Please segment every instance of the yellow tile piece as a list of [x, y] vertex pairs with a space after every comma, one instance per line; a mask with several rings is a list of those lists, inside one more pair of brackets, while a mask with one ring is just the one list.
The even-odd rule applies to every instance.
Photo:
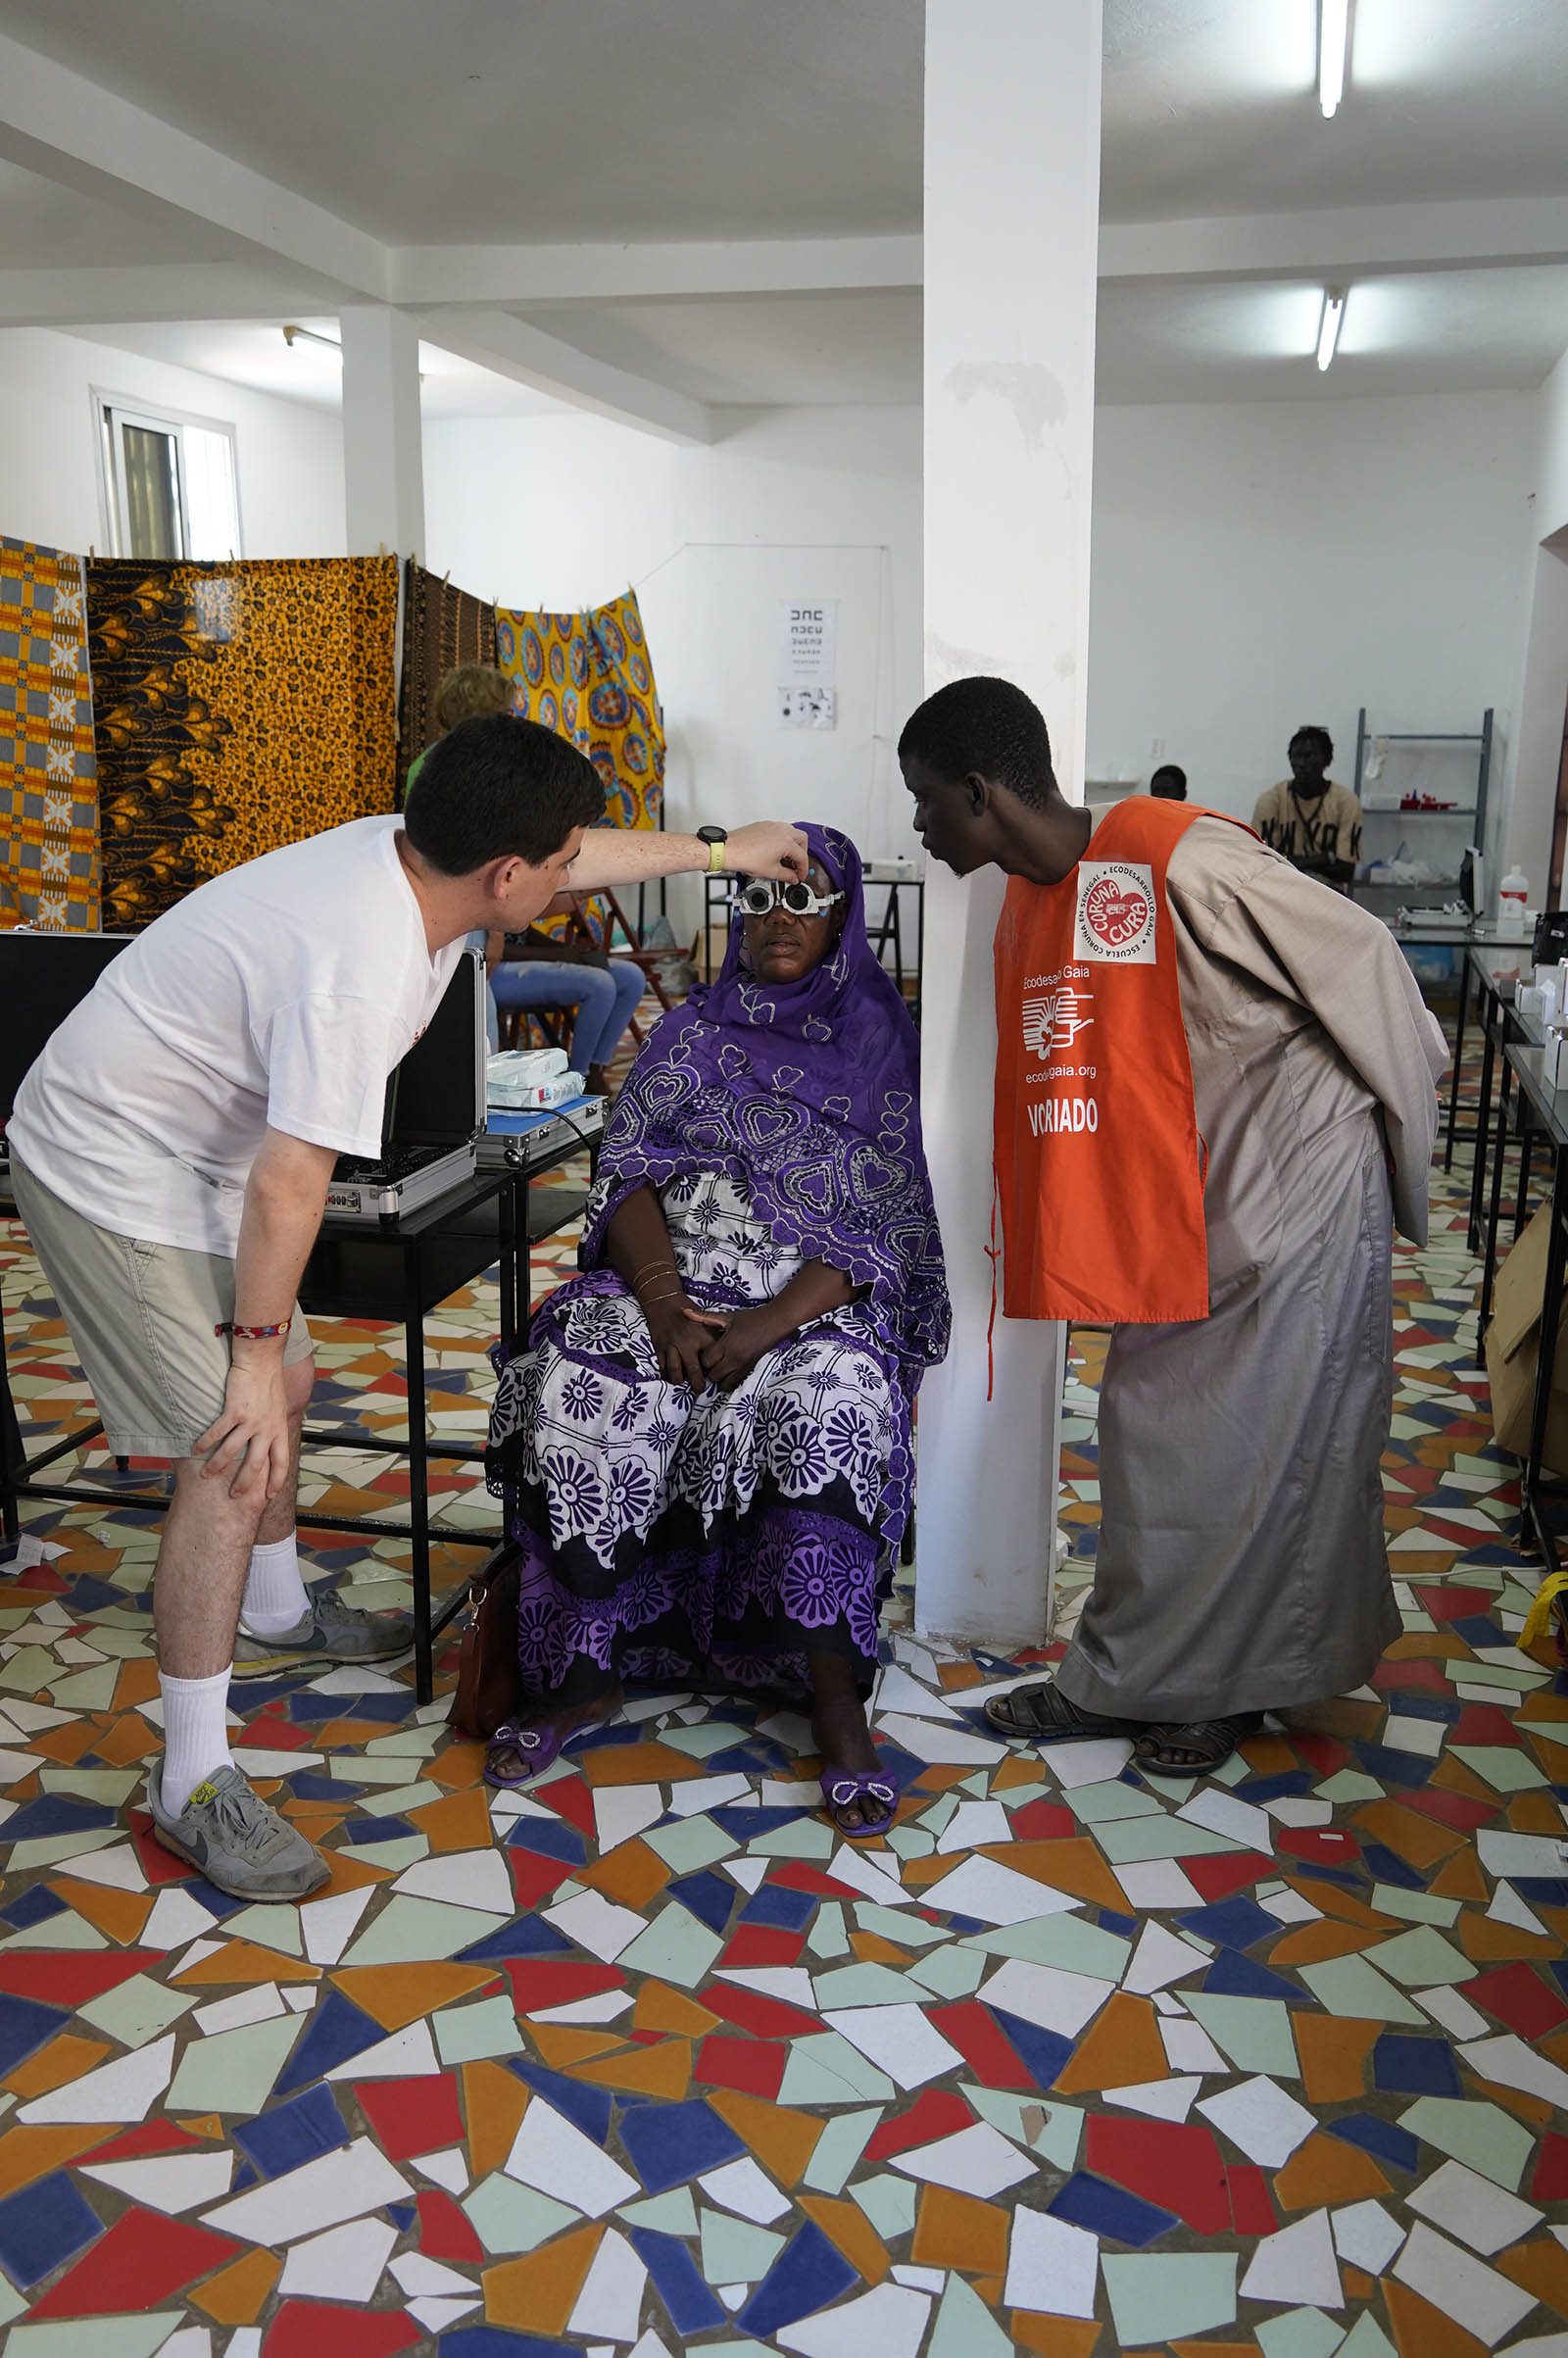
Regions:
[[706, 2092], [709, 2104], [742, 2139], [766, 2170], [783, 2187], [794, 2187], [804, 2173], [827, 2123], [807, 2114], [737, 2090], [711, 2089]]
[[1391, 2325], [1399, 2358], [1486, 2358], [1487, 2345], [1397, 2280], [1388, 2276], [1381, 2280]]
[[858, 2205], [847, 2199], [807, 2193], [801, 2197], [801, 2206], [869, 2285], [878, 2284], [889, 2274], [892, 2264], [883, 2242]]
[[477, 1788], [482, 1791], [481, 1780], [487, 1745], [480, 1742], [459, 1741], [450, 1744], [425, 1767], [424, 1774], [437, 1784], [454, 1791]]
[[1300, 1966], [1361, 1951], [1374, 1945], [1386, 1936], [1378, 1932], [1326, 1918], [1293, 1928], [1269, 1950], [1270, 1967]]
[[509, 2156], [531, 2092], [515, 2075], [491, 2061], [477, 2061], [461, 2066], [464, 2110], [470, 2170], [475, 2182], [500, 2169]]
[[899, 1967], [906, 1967], [909, 1961], [906, 1951], [881, 1936], [856, 1930], [849, 1934], [851, 1948], [858, 1961], [889, 1963]]
[[1393, 1800], [1387, 1799], [1365, 1805], [1353, 1813], [1352, 1823], [1389, 1847], [1419, 1872], [1436, 1865], [1464, 1843], [1466, 1837]]
[[0, 2199], [72, 2162], [77, 2155], [102, 2142], [107, 2135], [103, 2124], [17, 2126], [0, 2137]]
[[681, 1782], [706, 1773], [703, 1764], [687, 1753], [655, 1741], [623, 1745], [608, 1745], [588, 1752], [582, 1760], [583, 1772], [589, 1785], [594, 1788], [650, 1783]]
[[722, 2019], [681, 1992], [655, 1979], [648, 1979], [640, 1988], [631, 2018], [631, 2029], [699, 2038], [718, 2026]]
[[1350, 2203], [1387, 2194], [1391, 2184], [1373, 2156], [1358, 2147], [1315, 2131], [1285, 2166], [1274, 2175], [1272, 2183], [1277, 2200], [1289, 2211]]
[[110, 1766], [127, 1766], [143, 1758], [160, 1744], [159, 1733], [138, 1714], [131, 1712], [122, 1717], [100, 1736], [93, 1748], [100, 1759]]
[[116, 1682], [112, 1709], [117, 1716], [132, 1710], [141, 1703], [152, 1699], [159, 1693], [157, 1660], [145, 1657], [135, 1657], [122, 1662]]
[[261, 1984], [271, 1982], [301, 1984], [320, 1979], [320, 1967], [251, 1941], [236, 1939], [222, 1941], [217, 1950], [172, 1978], [171, 1987], [182, 1989]]
[[1364, 2096], [1366, 2059], [1385, 2026], [1380, 2023], [1361, 2019], [1333, 2017], [1295, 2007], [1290, 2015], [1308, 2103], [1326, 2104]]
[[5, 2080], [3, 2086], [21, 2100], [32, 2099], [84, 2075], [111, 2053], [108, 2043], [63, 2032], [15, 2070]]
[[612, 1851], [578, 1872], [575, 1880], [618, 1903], [642, 1913], [669, 1881], [672, 1870], [640, 1837], [619, 1843]]
[[536, 2252], [482, 2271], [486, 2321], [538, 2335], [554, 2335], [564, 2333], [605, 2229], [593, 2222], [555, 2240]]
[[611, 2088], [676, 2101], [684, 2099], [689, 2089], [692, 2062], [691, 2041], [670, 2037], [655, 2044], [631, 2046], [620, 2053], [575, 2067], [571, 2076]]
[[410, 1810], [407, 1814], [409, 1823], [420, 1829], [428, 1838], [432, 1851], [439, 1853], [490, 1848], [494, 1837], [482, 1786], [474, 1785]]
[[1096, 1844], [1089, 1837], [1048, 1842], [1023, 1842], [989, 1847], [986, 1854], [1056, 1890], [1099, 1906], [1104, 1906], [1121, 1913], [1132, 1913], [1118, 1881]]
[[502, 1977], [497, 1967], [441, 1961], [401, 1965], [397, 1964], [340, 1968], [329, 1975], [336, 1987], [390, 2035], [417, 2018], [501, 1983]]
[[1511, 2280], [1563, 2317], [1568, 2319], [1568, 2254], [1549, 2233], [1514, 2247], [1493, 2263]]
[[964, 2271], [972, 2275], [1005, 2275], [1007, 2260], [1009, 2214], [996, 2204], [929, 2184], [921, 2189], [910, 2258], [913, 2265]]
[[623, 2035], [619, 2031], [588, 2030], [565, 2025], [530, 2022], [527, 2026], [527, 2035], [542, 2058], [553, 2069], [566, 2070], [574, 2065], [587, 2062], [624, 2044]]
[[1013, 2309], [1010, 2314], [1012, 2337], [1015, 2347], [1036, 2353], [1038, 2358], [1092, 2358], [1102, 2328], [1098, 2323]]
[[1054, 2092], [1064, 2095], [1146, 2083], [1169, 2078], [1170, 2069], [1157, 2028], [1157, 2014], [1150, 1998], [1118, 1992], [1111, 1997], [1084, 2036], [1054, 2083]]
[[64, 1878], [51, 1882], [50, 1889], [104, 1935], [121, 1945], [134, 1945], [154, 1905], [154, 1892], [130, 1892], [116, 1888]]
[[[1480, 1965], [1529, 1958], [1555, 1958], [1559, 1953], [1558, 1942], [1524, 1929], [1494, 1921], [1471, 1908], [1461, 1914], [1457, 1928], [1461, 1947], [1466, 1955]], [[1561, 1819], [1555, 1822], [1561, 1830]]]
[[1490, 1902], [1492, 1894], [1477, 1855], [1473, 1849], [1466, 1847], [1449, 1858], [1427, 1887], [1432, 1895], [1478, 1902], [1484, 1905]]
[[190, 2301], [220, 2325], [233, 2327], [253, 2325], [269, 2297], [284, 2264], [281, 2256], [259, 2248], [244, 2255], [189, 2292]]

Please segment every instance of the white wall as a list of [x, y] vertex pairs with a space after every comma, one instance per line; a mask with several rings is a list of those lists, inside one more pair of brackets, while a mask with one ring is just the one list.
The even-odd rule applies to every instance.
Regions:
[[1568, 358], [1565, 354], [1537, 398], [1532, 478], [1534, 491], [1525, 580], [1528, 627], [1520, 667], [1518, 738], [1506, 855], [1524, 865], [1539, 900], [1548, 880], [1550, 844], [1568, 694]]
[[129, 395], [138, 402], [234, 424], [244, 554], [253, 558], [343, 555], [346, 547], [341, 430], [334, 413], [248, 390], [229, 382], [72, 336], [38, 329], [0, 330], [0, 533], [79, 552], [108, 550], [100, 501], [91, 390]]
[[1250, 817], [1258, 792], [1287, 773], [1287, 739], [1302, 721], [1326, 724], [1337, 746], [1334, 775], [1352, 780], [1357, 708], [1365, 704], [1371, 730], [1477, 730], [1486, 706], [1497, 708], [1493, 819], [1506, 794], [1506, 762], [1523, 641], [1536, 395], [1497, 393], [1279, 404], [1102, 408], [1097, 421], [1088, 751], [1091, 775], [1150, 774], [1154, 739], [1189, 772], [1192, 799]]
[[[720, 437], [711, 447], [678, 446], [586, 415], [426, 423], [424, 442], [428, 564], [472, 592], [510, 606], [574, 609], [607, 600], [633, 582], [643, 611], [668, 731], [667, 804], [672, 827], [767, 815], [808, 817], [843, 825], [870, 856], [915, 849], [894, 750], [900, 726], [920, 696], [920, 416], [917, 408], [719, 412]], [[776, 719], [777, 607], [787, 599], [838, 600], [838, 726], [831, 732], [785, 730]], [[685, 894], [673, 913], [691, 925], [696, 902]]]

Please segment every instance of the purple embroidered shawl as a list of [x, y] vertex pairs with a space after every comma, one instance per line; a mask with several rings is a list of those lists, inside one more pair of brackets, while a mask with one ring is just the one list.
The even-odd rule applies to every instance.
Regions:
[[863, 1287], [906, 1367], [911, 1391], [921, 1368], [943, 1358], [951, 1324], [942, 1250], [922, 1145], [918, 1102], [918, 1038], [903, 1000], [867, 941], [860, 857], [839, 831], [806, 824], [811, 853], [846, 896], [845, 929], [832, 955], [798, 983], [763, 985], [742, 963], [742, 920], [737, 909], [719, 977], [662, 1019], [639, 1056], [607, 1127], [581, 1255], [584, 1270], [603, 1264], [607, 1222], [625, 1196], [646, 1182], [659, 1187], [684, 1173], [719, 1169], [748, 1190], [759, 1217], [804, 1257], [824, 1256]]

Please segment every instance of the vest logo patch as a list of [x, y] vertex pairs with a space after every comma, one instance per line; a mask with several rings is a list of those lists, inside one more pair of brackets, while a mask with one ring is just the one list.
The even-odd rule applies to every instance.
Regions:
[[1022, 1025], [1025, 1051], [1047, 1063], [1070, 1052], [1079, 1033], [1093, 1023], [1091, 995], [1065, 984], [1043, 991], [1026, 992], [1022, 1002]]
[[1151, 864], [1120, 861], [1085, 861], [1080, 863], [1076, 911], [1074, 955], [1081, 959], [1122, 963], [1156, 963], [1155, 931], [1155, 905]]

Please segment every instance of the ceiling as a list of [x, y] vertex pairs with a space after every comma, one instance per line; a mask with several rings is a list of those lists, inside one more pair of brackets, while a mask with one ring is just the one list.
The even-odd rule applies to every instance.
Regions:
[[[725, 405], [913, 403], [920, 398], [921, 0], [0, 0], [0, 44], [45, 78], [0, 126], [0, 319], [51, 324], [309, 402], [337, 402], [338, 365], [283, 346], [282, 320], [325, 323], [379, 271], [419, 319], [428, 415], [514, 414], [579, 400], [665, 431], [703, 433]], [[1356, 0], [1346, 103], [1325, 123], [1315, 93], [1316, 0], [1105, 0], [1099, 383], [1106, 402], [1295, 399], [1540, 385], [1568, 342], [1568, 4], [1549, 0]], [[1349, 288], [1339, 357], [1325, 375], [1312, 360], [1323, 286]], [[69, 123], [91, 115], [102, 90], [126, 104], [73, 145]], [[580, 245], [602, 258], [591, 280], [558, 250]], [[718, 284], [686, 240], [723, 249]], [[834, 262], [849, 240], [867, 240], [864, 270]], [[265, 180], [231, 185], [231, 164]]]

